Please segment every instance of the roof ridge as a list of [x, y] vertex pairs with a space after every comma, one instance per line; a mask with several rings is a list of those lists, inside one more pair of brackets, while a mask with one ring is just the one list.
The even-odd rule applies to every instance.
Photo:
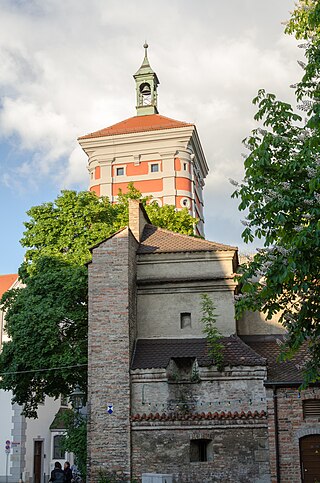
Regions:
[[[225, 247], [229, 247], [229, 248], [237, 250], [239, 248], [238, 247], [217, 242], [190, 235], [180, 233], [176, 232], [154, 225], [150, 224], [146, 224], [145, 227], [149, 226], [150, 227], [155, 227], [156, 229], [172, 235], [182, 237], [188, 239], [196, 240], [197, 242], [215, 245], [219, 245]], [[144, 241], [143, 239], [142, 242]]]
[[[179, 121], [175, 119], [164, 116], [160, 114], [150, 114], [148, 115], [138, 116], [138, 115], [130, 117], [111, 125], [105, 127], [96, 131], [91, 132], [79, 137], [78, 136], [78, 140], [95, 137], [115, 135], [138, 132], [146, 132], [152, 130], [157, 130], [173, 128], [178, 127], [182, 127], [195, 126], [195, 123], [189, 123], [185, 121]], [[134, 120], [140, 121], [141, 122], [146, 119], [150, 120], [155, 119], [166, 121], [168, 121], [168, 124], [175, 123], [177, 124], [177, 126], [173, 126], [157, 124], [156, 123], [153, 127], [152, 124], [146, 126], [127, 127], [127, 131], [125, 128], [127, 124]], [[119, 128], [121, 132], [117, 132], [117, 128]]]

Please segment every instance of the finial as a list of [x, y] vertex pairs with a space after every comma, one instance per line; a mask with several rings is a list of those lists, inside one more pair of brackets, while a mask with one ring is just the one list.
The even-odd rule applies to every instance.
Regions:
[[145, 50], [145, 55], [147, 58], [147, 53], [148, 45], [146, 39], [145, 42], [143, 46]]

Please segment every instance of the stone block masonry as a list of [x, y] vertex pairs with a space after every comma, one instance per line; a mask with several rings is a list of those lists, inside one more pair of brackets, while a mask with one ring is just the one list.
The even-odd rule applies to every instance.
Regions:
[[[89, 402], [88, 413], [88, 459], [89, 479], [90, 483], [97, 482], [99, 470], [104, 469], [110, 472], [127, 474], [129, 480], [131, 472], [130, 456], [131, 448], [130, 423], [130, 365], [132, 341], [130, 341], [130, 333], [134, 338], [135, 284], [135, 273], [133, 259], [136, 252], [137, 243], [129, 229], [126, 228], [94, 248], [92, 262], [89, 266], [89, 300], [88, 359], [88, 398]], [[108, 405], [113, 405], [113, 414], [108, 414]]]

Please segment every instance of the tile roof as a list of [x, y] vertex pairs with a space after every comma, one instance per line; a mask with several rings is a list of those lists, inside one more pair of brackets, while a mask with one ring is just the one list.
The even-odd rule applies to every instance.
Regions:
[[257, 411], [239, 412], [225, 412], [223, 411], [219, 413], [218, 412], [210, 413], [212, 412], [204, 413], [206, 412], [198, 413], [185, 413], [181, 412], [171, 413], [159, 413], [141, 414], [143, 415], [137, 414], [132, 416], [131, 419], [133, 422], [154, 421], [163, 421], [186, 420], [215, 420], [238, 419], [266, 419], [267, 415], [265, 411], [263, 410], [259, 412]]
[[59, 430], [66, 429], [66, 423], [65, 414], [70, 413], [70, 415], [73, 411], [69, 408], [60, 407], [53, 420], [49, 427], [50, 430]]
[[160, 130], [192, 126], [195, 124], [178, 121], [158, 114], [150, 114], [152, 115], [139, 116], [135, 116], [105, 128], [78, 138], [79, 140], [100, 137], [124, 134], [140, 132]]
[[0, 299], [4, 293], [8, 290], [10, 289], [13, 284], [17, 279], [18, 278], [18, 274], [9, 274], [5, 275], [0, 275]]
[[[186, 339], [138, 339], [136, 342], [135, 354], [132, 362], [132, 369], [167, 368], [171, 358], [180, 358], [193, 357], [197, 358], [199, 366], [208, 366], [212, 364], [212, 360], [208, 355], [207, 339], [203, 338], [190, 338]], [[266, 364], [266, 360], [256, 353], [237, 336], [221, 337], [221, 342], [223, 346], [223, 351], [224, 363], [229, 366], [260, 366]]]
[[140, 245], [137, 252], [138, 254], [157, 253], [185, 252], [194, 251], [224, 251], [237, 250], [237, 247], [231, 246], [209, 241], [203, 239], [181, 234], [175, 233], [171, 231], [148, 224], [146, 224], [142, 235]]
[[259, 355], [267, 359], [267, 382], [286, 383], [301, 383], [303, 379], [301, 368], [299, 368], [303, 362], [307, 357], [307, 349], [304, 345], [295, 356], [291, 360], [280, 362], [278, 359], [281, 351], [281, 347], [283, 339], [283, 335], [272, 335], [268, 336], [242, 336], [243, 341], [253, 349]]

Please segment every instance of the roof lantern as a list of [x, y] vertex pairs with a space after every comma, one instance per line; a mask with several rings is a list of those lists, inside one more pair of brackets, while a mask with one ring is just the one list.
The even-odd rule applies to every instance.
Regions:
[[133, 76], [136, 82], [136, 91], [137, 103], [136, 107], [138, 116], [142, 115], [141, 116], [154, 114], [158, 114], [157, 103], [157, 87], [160, 83], [156, 74], [150, 66], [147, 54], [148, 45], [145, 41], [144, 47], [145, 51], [145, 55], [141, 66], [139, 70]]

